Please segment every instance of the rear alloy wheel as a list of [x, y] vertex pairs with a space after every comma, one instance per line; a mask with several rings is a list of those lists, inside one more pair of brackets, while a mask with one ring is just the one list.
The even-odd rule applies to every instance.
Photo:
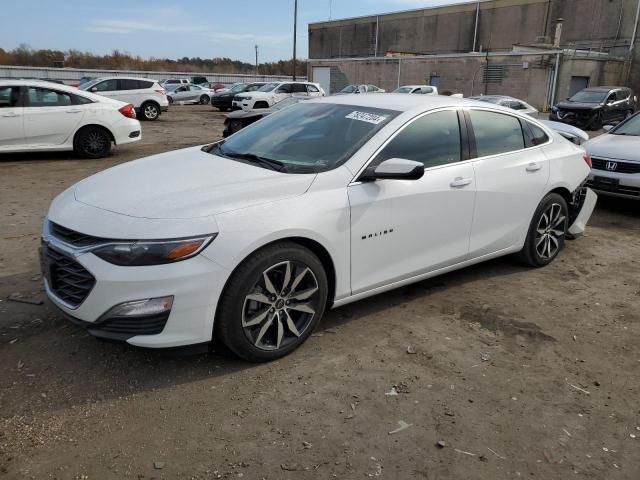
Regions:
[[208, 104], [210, 101], [209, 97], [206, 95], [202, 95], [199, 100], [199, 103], [202, 105]]
[[530, 266], [537, 267], [545, 266], [552, 262], [564, 246], [568, 224], [568, 210], [566, 202], [562, 196], [552, 192], [544, 198], [533, 217], [523, 249], [519, 254], [520, 259]]
[[109, 134], [104, 128], [90, 126], [84, 128], [77, 133], [74, 142], [74, 150], [78, 156], [89, 158], [101, 158], [107, 156], [111, 149], [111, 138]]
[[142, 108], [143, 118], [146, 120], [153, 121], [158, 118], [160, 114], [160, 110], [158, 105], [151, 102], [142, 104]]
[[287, 242], [270, 246], [256, 252], [236, 269], [222, 297], [216, 321], [216, 331], [223, 341], [234, 353], [247, 360], [255, 362], [274, 360], [292, 352], [308, 338], [324, 313], [328, 291], [326, 274], [321, 263], [313, 253], [297, 244]]

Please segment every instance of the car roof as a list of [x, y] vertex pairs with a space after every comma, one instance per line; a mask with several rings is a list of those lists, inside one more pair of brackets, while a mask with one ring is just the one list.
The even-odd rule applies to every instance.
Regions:
[[100, 77], [95, 77], [95, 80], [106, 80], [117, 79], [136, 80], [141, 80], [154, 82], [158, 82], [159, 80], [144, 77], [128, 76], [104, 76]]
[[[0, 86], [23, 86], [46, 87], [68, 92], [73, 93], [77, 93], [79, 90], [75, 87], [60, 83], [43, 80], [33, 79], [0, 79]], [[83, 94], [88, 92], [81, 91]]]
[[[477, 107], [488, 108], [487, 103], [468, 99], [449, 96], [435, 95], [413, 96], [409, 96], [405, 94], [393, 93], [383, 93], [385, 94], [373, 95], [349, 94], [316, 98], [312, 102], [338, 104], [394, 110], [403, 112], [408, 111], [428, 111], [436, 108], [449, 107]], [[512, 110], [502, 107], [496, 105], [495, 108], [513, 114]]]
[[617, 89], [627, 89], [630, 87], [610, 86], [601, 86], [597, 87], [589, 87], [582, 90], [585, 91], [602, 91], [604, 92]]
[[397, 88], [416, 88], [429, 87], [433, 88], [432, 86], [428, 85], [403, 85]]

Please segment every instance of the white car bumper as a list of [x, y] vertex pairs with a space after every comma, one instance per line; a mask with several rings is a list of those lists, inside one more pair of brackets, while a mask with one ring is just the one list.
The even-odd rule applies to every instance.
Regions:
[[110, 129], [114, 137], [116, 145], [120, 145], [135, 142], [141, 140], [142, 136], [141, 125], [137, 119], [134, 119], [123, 117], [123, 119], [110, 127]]
[[585, 198], [581, 209], [573, 223], [569, 228], [568, 232], [571, 236], [576, 237], [580, 236], [585, 232], [586, 226], [595, 208], [597, 201], [597, 195], [591, 189], [587, 188]]
[[618, 197], [636, 199], [640, 200], [640, 173], [635, 173], [628, 174], [616, 172], [611, 172], [604, 170], [594, 169], [590, 174], [588, 183], [589, 187], [601, 194]]
[[[202, 255], [175, 264], [141, 267], [125, 267], [113, 265], [88, 252], [72, 259], [95, 278], [95, 283], [86, 297], [77, 307], [71, 306], [56, 295], [48, 282], [49, 275], [45, 275], [45, 289], [49, 298], [68, 318], [87, 329], [90, 334], [104, 338], [123, 341], [136, 346], [152, 348], [165, 348], [203, 343], [211, 340], [217, 302], [229, 274], [227, 270]], [[173, 302], [169, 311], [145, 317], [111, 317], [107, 314], [114, 306], [133, 301], [162, 298], [173, 297]], [[44, 248], [58, 254], [60, 252], [50, 245]], [[145, 329], [154, 333], [146, 334]]]

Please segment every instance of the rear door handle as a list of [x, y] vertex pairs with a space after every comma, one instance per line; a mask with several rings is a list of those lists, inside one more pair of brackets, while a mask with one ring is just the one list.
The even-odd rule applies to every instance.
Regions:
[[67, 110], [66, 113], [80, 113], [83, 111], [79, 109], [70, 109], [72, 110]]
[[455, 180], [450, 183], [450, 186], [454, 188], [459, 188], [464, 187], [471, 184], [472, 183], [472, 179], [468, 178], [456, 177]]
[[535, 162], [531, 162], [526, 168], [527, 171], [530, 172], [535, 172], [541, 169], [543, 167]]
[[19, 114], [14, 112], [10, 112], [5, 114], [1, 115], [4, 117], [17, 117], [21, 115]]

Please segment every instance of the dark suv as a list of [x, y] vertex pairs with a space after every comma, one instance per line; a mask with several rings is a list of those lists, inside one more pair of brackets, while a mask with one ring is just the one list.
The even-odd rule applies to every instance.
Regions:
[[624, 120], [632, 115], [635, 110], [636, 99], [632, 91], [626, 87], [594, 87], [581, 90], [566, 101], [560, 102], [551, 109], [549, 120], [570, 124], [584, 129], [599, 130], [605, 124]]
[[226, 111], [232, 109], [232, 102], [235, 95], [240, 93], [256, 91], [266, 83], [263, 82], [256, 82], [252, 83], [238, 83], [233, 85], [226, 91], [216, 93], [211, 96], [211, 105], [221, 111]]

